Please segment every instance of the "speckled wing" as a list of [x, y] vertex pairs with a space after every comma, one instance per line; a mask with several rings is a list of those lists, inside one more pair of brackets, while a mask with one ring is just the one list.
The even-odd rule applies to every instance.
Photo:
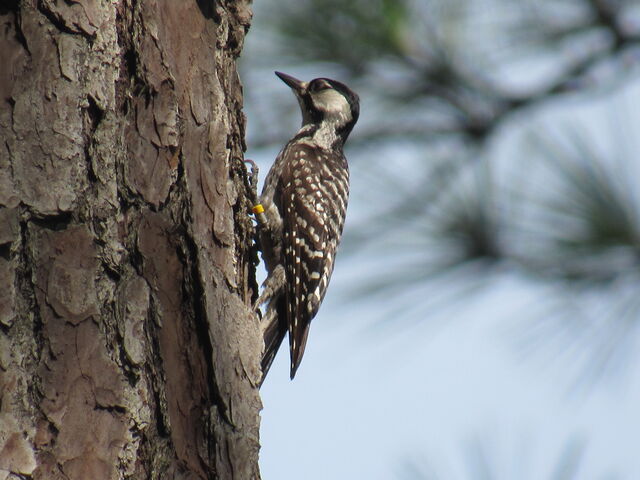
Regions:
[[286, 284], [287, 314], [291, 360], [291, 378], [293, 378], [304, 353], [311, 320], [315, 316], [324, 297], [334, 265], [335, 254], [343, 228], [348, 196], [348, 170], [346, 161], [342, 155], [332, 156], [324, 150], [314, 148], [304, 143], [290, 146], [283, 176], [284, 182], [281, 199], [283, 216], [283, 254], [287, 280]]

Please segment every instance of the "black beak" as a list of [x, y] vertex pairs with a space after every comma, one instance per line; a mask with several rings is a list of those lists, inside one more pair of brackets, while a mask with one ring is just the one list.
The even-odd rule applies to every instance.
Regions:
[[301, 95], [306, 87], [306, 82], [299, 80], [294, 77], [281, 72], [276, 71], [275, 74], [297, 94]]

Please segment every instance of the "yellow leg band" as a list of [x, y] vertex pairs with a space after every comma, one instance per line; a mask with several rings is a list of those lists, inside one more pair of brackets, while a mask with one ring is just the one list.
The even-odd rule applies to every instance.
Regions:
[[252, 207], [252, 209], [253, 213], [257, 215], [265, 212], [264, 208], [262, 204], [259, 203]]

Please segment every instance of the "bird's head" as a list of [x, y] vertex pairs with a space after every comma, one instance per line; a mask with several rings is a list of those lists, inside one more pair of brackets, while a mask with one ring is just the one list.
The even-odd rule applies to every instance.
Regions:
[[328, 78], [317, 78], [307, 82], [299, 80], [289, 75], [279, 72], [275, 72], [278, 77], [292, 89], [299, 102], [303, 117], [302, 126], [312, 124], [321, 126], [323, 124], [334, 129], [344, 142], [352, 130], [359, 116], [359, 96], [342, 83]]

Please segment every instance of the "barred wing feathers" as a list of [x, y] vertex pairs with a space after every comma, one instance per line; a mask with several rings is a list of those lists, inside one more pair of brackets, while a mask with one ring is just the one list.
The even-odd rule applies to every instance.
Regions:
[[311, 321], [316, 314], [325, 295], [334, 264], [335, 254], [343, 228], [348, 196], [348, 170], [346, 161], [342, 154], [337, 155], [302, 144], [292, 146], [287, 154], [289, 158], [282, 176], [284, 182], [281, 199], [281, 209], [283, 220], [283, 253], [287, 280], [286, 287], [287, 319], [291, 360], [291, 378], [294, 377], [303, 355]]

